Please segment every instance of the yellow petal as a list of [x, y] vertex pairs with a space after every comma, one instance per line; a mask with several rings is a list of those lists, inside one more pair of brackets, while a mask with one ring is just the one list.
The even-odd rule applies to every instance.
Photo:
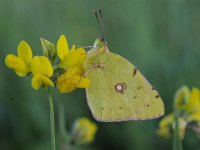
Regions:
[[45, 57], [44, 56], [40, 56], [39, 58], [42, 70], [42, 74], [48, 76], [46, 77], [51, 77], [53, 73], [53, 69], [51, 64], [49, 60]]
[[77, 68], [70, 68], [67, 72], [66, 71], [64, 75], [65, 77], [66, 78], [73, 78], [77, 73]]
[[174, 115], [172, 114], [170, 114], [166, 116], [160, 121], [159, 125], [162, 129], [162, 127], [167, 127], [173, 123], [174, 121]]
[[75, 89], [75, 85], [72, 81], [72, 78], [75, 73], [75, 70], [71, 69], [71, 70], [65, 73], [58, 77], [56, 84], [58, 89], [61, 93], [66, 93], [66, 92], [68, 93], [74, 90]]
[[190, 122], [194, 122], [192, 121], [196, 122], [200, 122], [200, 108], [199, 106], [198, 111], [195, 112], [190, 114], [188, 117], [188, 121]]
[[37, 90], [42, 86], [46, 87], [49, 86], [54, 86], [53, 82], [48, 78], [45, 76], [38, 74], [34, 76], [33, 75], [32, 82], [32, 87], [36, 90]]
[[75, 88], [75, 86], [70, 80], [66, 80], [68, 81], [60, 82], [58, 80], [57, 85], [57, 89], [62, 93], [68, 93], [72, 92]]
[[80, 80], [79, 85], [78, 83], [77, 88], [85, 88], [89, 87], [90, 83], [90, 80], [86, 78], [82, 77]]
[[21, 41], [18, 46], [17, 48], [18, 52], [18, 54], [19, 58], [20, 58], [28, 65], [29, 65], [32, 59], [32, 53], [31, 48], [27, 42], [23, 41]]
[[62, 93], [69, 92], [73, 91], [75, 88], [85, 88], [89, 86], [90, 82], [87, 78], [83, 78], [79, 73], [79, 72], [76, 67], [75, 68], [71, 68], [66, 72], [58, 77], [57, 82], [56, 82], [58, 90]]
[[33, 75], [42, 74], [42, 68], [40, 63], [39, 56], [36, 56], [32, 59], [31, 64], [31, 71]]
[[79, 63], [81, 63], [86, 60], [86, 56], [87, 57], [85, 49], [81, 48], [77, 48], [79, 49], [76, 49], [76, 51], [78, 54], [79, 59]]
[[183, 86], [178, 90], [177, 91], [175, 95], [175, 98], [174, 98], [176, 106], [178, 109], [183, 109], [185, 105], [189, 100], [190, 96], [190, 91], [188, 87], [187, 86]]
[[5, 59], [5, 62], [8, 67], [15, 70], [18, 76], [19, 75], [21, 77], [23, 77], [27, 75], [30, 71], [29, 67], [27, 66], [23, 60], [16, 56], [11, 54], [8, 54]]
[[37, 74], [39, 75], [34, 75], [32, 79], [32, 87], [36, 90], [38, 90], [41, 86], [42, 84], [41, 75]]
[[158, 135], [166, 139], [169, 139], [171, 136], [171, 132], [169, 127], [162, 127], [164, 128], [159, 128], [156, 132]]
[[68, 44], [66, 37], [62, 34], [59, 39], [57, 43], [57, 51], [58, 57], [62, 60], [63, 60], [65, 56], [69, 53], [69, 49]]
[[45, 76], [41, 76], [42, 84], [44, 86], [52, 86], [53, 88], [54, 84], [52, 81], [53, 80], [51, 80]]
[[48, 77], [51, 77], [53, 73], [53, 69], [50, 62], [49, 61], [46, 57], [42, 56], [36, 56], [32, 59], [31, 66], [31, 70], [33, 74], [33, 75], [40, 74], [44, 75]]
[[21, 77], [26, 77], [24, 76], [28, 75], [23, 72], [15, 71], [18, 76]]
[[66, 70], [71, 67], [74, 67], [76, 65], [80, 65], [86, 58], [86, 53], [84, 49], [83, 48], [79, 48], [74, 51], [70, 51], [70, 53], [65, 57], [63, 61], [61, 61], [60, 66], [62, 68]]
[[188, 104], [187, 102], [184, 108], [185, 110], [189, 112], [193, 112], [197, 111], [198, 107], [199, 109], [200, 103], [200, 93], [198, 88], [194, 87], [193, 86], [190, 96], [190, 100], [189, 98]]

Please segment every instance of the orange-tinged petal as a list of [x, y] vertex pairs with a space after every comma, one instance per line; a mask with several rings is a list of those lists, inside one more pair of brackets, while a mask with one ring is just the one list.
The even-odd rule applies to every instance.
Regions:
[[28, 65], [29, 65], [32, 59], [32, 51], [30, 46], [27, 42], [23, 41], [21, 41], [18, 46], [17, 48], [18, 52], [18, 54], [19, 58], [20, 58]]
[[5, 59], [5, 62], [8, 67], [15, 70], [20, 77], [23, 77], [27, 75], [30, 71], [29, 67], [27, 66], [23, 60], [16, 56], [11, 54], [8, 54]]
[[31, 66], [31, 70], [33, 74], [33, 75], [40, 74], [44, 75], [48, 77], [51, 77], [53, 73], [53, 69], [50, 62], [49, 61], [46, 57], [42, 56], [36, 56], [32, 59]]
[[64, 60], [64, 57], [69, 53], [69, 49], [68, 44], [66, 37], [62, 34], [59, 39], [57, 43], [57, 51], [58, 57], [62, 60]]

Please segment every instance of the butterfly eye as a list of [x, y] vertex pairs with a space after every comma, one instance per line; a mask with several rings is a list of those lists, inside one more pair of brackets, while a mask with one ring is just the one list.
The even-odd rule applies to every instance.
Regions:
[[104, 44], [103, 42], [99, 42], [98, 44], [97, 42], [97, 47], [100, 48], [101, 48], [105, 45]]
[[100, 40], [101, 39], [96, 39], [96, 40], [93, 45], [94, 48], [101, 48], [105, 46], [106, 45], [105, 42]]

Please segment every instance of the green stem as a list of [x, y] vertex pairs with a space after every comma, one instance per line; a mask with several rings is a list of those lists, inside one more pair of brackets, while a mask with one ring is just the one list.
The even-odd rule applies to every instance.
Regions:
[[50, 114], [50, 126], [51, 138], [51, 142], [52, 150], [56, 150], [55, 137], [55, 132], [54, 117], [54, 107], [53, 103], [52, 94], [50, 89], [48, 86], [48, 98], [49, 102]]
[[61, 135], [63, 139], [67, 141], [69, 138], [69, 136], [66, 130], [65, 125], [65, 117], [64, 106], [62, 102], [60, 100], [59, 105], [59, 123], [60, 135]]
[[58, 113], [59, 117], [59, 126], [60, 138], [61, 142], [60, 140], [61, 144], [60, 142], [61, 149], [63, 149], [70, 150], [71, 148], [72, 147], [70, 142], [71, 138], [65, 127], [65, 118], [64, 105], [61, 99], [59, 102], [59, 115]]
[[182, 150], [182, 145], [180, 137], [179, 128], [179, 113], [178, 109], [174, 107], [175, 121], [175, 129], [173, 137], [173, 150]]

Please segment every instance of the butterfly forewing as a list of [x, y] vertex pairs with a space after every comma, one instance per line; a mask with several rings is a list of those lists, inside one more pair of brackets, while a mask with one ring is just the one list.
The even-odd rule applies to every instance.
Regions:
[[162, 101], [158, 93], [149, 83], [143, 76], [137, 68], [124, 58], [116, 54], [109, 52], [93, 56], [88, 58], [84, 65], [84, 68], [87, 72], [88, 69], [87, 77], [91, 82], [90, 87], [86, 89], [87, 98], [88, 104], [91, 110], [93, 115], [97, 120], [102, 121], [114, 121], [137, 120], [143, 120], [156, 118], [162, 116], [164, 113], [164, 106]]

